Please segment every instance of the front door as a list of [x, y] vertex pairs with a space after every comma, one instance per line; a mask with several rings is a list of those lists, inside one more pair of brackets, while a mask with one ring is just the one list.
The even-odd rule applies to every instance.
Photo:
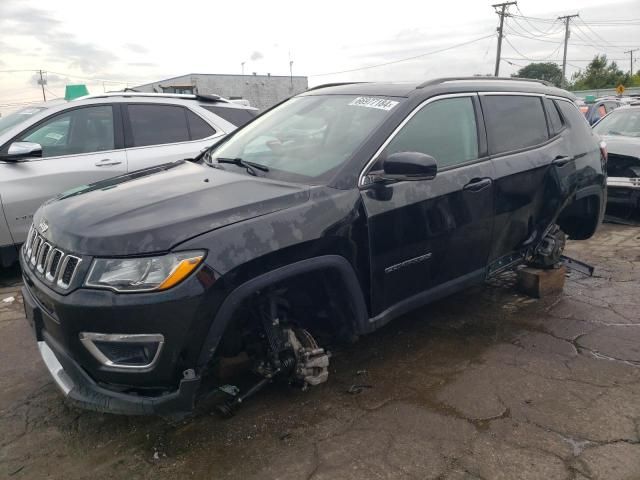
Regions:
[[438, 165], [438, 174], [433, 180], [405, 181], [384, 184], [374, 183], [364, 187], [361, 192], [368, 219], [370, 243], [372, 314], [377, 315], [405, 300], [409, 300], [437, 287], [446, 288], [470, 278], [483, 275], [489, 250], [493, 224], [493, 165], [486, 155], [486, 141], [476, 94], [465, 94], [431, 98], [412, 113], [401, 127], [386, 144], [371, 171], [381, 169], [382, 159], [393, 153], [405, 151], [421, 152], [434, 156]]
[[[75, 187], [126, 173], [127, 165], [125, 150], [118, 148], [114, 111], [112, 105], [97, 105], [68, 110], [52, 116], [25, 131], [12, 141], [24, 141], [37, 143], [42, 146], [42, 158], [34, 158], [19, 162], [8, 162], [0, 163], [0, 188], [5, 215], [14, 243], [21, 243], [25, 240], [33, 214], [42, 203], [51, 197]], [[9, 147], [4, 145], [3, 150]]]

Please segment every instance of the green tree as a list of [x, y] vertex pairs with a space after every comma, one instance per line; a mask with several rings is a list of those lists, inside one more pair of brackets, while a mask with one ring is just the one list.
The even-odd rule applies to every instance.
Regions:
[[550, 82], [557, 86], [560, 86], [562, 81], [562, 72], [558, 65], [552, 62], [547, 62], [543, 63], [532, 63], [522, 68], [516, 73], [511, 76], [513, 77], [528, 78], [532, 79], [545, 80]]
[[622, 71], [617, 65], [615, 61], [609, 62], [606, 55], [596, 55], [584, 71], [580, 70], [572, 75], [572, 90], [582, 90], [606, 88], [612, 88], [621, 84], [629, 87], [632, 83], [632, 78], [629, 74]]

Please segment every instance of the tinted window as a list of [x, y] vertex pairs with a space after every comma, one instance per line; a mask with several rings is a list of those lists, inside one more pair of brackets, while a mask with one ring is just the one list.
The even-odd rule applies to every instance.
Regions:
[[133, 146], [137, 147], [141, 146], [162, 144], [189, 141], [189, 132], [187, 124], [187, 119], [184, 108], [178, 106], [142, 104], [135, 105], [128, 105], [128, 109], [133, 137]]
[[115, 148], [112, 106], [96, 106], [73, 110], [53, 116], [34, 128], [26, 132], [21, 136], [20, 141], [36, 142], [43, 147], [43, 157], [47, 157], [77, 154], [111, 150]]
[[563, 126], [563, 121], [561, 116], [554, 102], [549, 99], [545, 99], [544, 101], [549, 121], [551, 131], [554, 136], [562, 130]]
[[483, 104], [488, 132], [490, 151], [495, 154], [530, 147], [546, 141], [548, 137], [547, 127], [540, 97], [534, 96], [500, 95], [484, 96]]
[[187, 115], [191, 137], [192, 140], [196, 140], [208, 137], [214, 134], [215, 130], [207, 123], [200, 117], [191, 111], [191, 110], [186, 109]]
[[477, 129], [473, 102], [470, 97], [459, 97], [439, 100], [428, 104], [412, 117], [389, 144], [385, 150], [385, 156], [399, 152], [420, 152], [433, 156], [441, 168], [466, 162], [478, 158], [478, 144]]
[[257, 113], [255, 110], [249, 110], [238, 108], [231, 108], [216, 106], [208, 106], [200, 105], [205, 109], [217, 115], [236, 126], [239, 127], [247, 123], [255, 117]]

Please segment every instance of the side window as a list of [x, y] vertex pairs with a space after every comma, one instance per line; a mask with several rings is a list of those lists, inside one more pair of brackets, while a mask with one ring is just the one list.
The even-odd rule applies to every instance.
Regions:
[[538, 145], [548, 139], [547, 127], [541, 100], [538, 96], [505, 95], [488, 95], [483, 98], [483, 106], [488, 133], [490, 153], [495, 154], [517, 150]]
[[206, 138], [215, 134], [216, 132], [213, 128], [200, 117], [190, 110], [186, 109], [190, 133], [191, 140], [197, 140], [201, 139]]
[[141, 104], [129, 104], [127, 108], [129, 116], [133, 138], [133, 147], [164, 144], [188, 141], [190, 140], [187, 118], [184, 107], [169, 105]]
[[554, 101], [550, 100], [552, 99], [545, 98], [544, 102], [549, 122], [549, 126], [551, 131], [552, 136], [556, 135], [564, 128], [564, 123], [562, 118]]
[[619, 107], [619, 104], [615, 102], [606, 102], [605, 104], [606, 112], [608, 113], [614, 110]]
[[478, 142], [477, 127], [472, 97], [458, 97], [438, 100], [428, 104], [412, 117], [392, 140], [386, 148], [383, 157], [398, 152], [420, 152], [433, 156], [436, 160], [439, 167], [444, 168], [467, 162], [478, 158]]
[[115, 149], [113, 111], [110, 105], [81, 108], [58, 114], [26, 132], [19, 139], [25, 141], [39, 143], [43, 149], [43, 157], [49, 157], [89, 153]]
[[212, 106], [208, 106], [200, 105], [205, 109], [219, 116], [237, 127], [242, 126], [252, 120], [256, 116], [257, 112], [254, 110], [249, 110], [241, 108], [236, 108]]

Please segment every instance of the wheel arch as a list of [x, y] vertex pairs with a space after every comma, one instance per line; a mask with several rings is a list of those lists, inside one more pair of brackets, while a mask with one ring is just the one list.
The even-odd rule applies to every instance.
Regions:
[[340, 278], [350, 304], [351, 314], [353, 315], [352, 324], [355, 333], [365, 331], [369, 320], [368, 312], [364, 296], [357, 276], [352, 266], [345, 257], [338, 255], [324, 255], [298, 261], [264, 273], [249, 280], [237, 287], [225, 298], [212, 321], [204, 341], [198, 359], [197, 366], [198, 372], [206, 367], [214, 356], [218, 346], [232, 319], [234, 314], [250, 296], [261, 290], [300, 275], [328, 270], [336, 273]]
[[590, 238], [596, 231], [603, 220], [606, 200], [606, 193], [601, 186], [591, 186], [578, 191], [575, 197], [560, 213], [558, 217], [557, 223], [570, 239], [577, 240], [582, 240]]

